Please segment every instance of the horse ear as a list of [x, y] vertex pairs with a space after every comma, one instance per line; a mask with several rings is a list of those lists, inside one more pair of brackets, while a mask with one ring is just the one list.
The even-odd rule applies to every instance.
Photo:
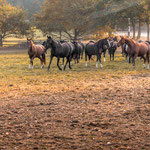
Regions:
[[48, 39], [51, 39], [51, 36], [47, 36]]

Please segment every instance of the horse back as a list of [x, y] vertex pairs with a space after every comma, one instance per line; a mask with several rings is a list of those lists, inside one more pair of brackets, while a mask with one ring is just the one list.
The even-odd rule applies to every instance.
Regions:
[[140, 43], [136, 43], [135, 50], [138, 56], [143, 56], [150, 51], [150, 48], [148, 43], [144, 42]]
[[38, 54], [36, 55], [41, 55], [45, 53], [45, 47], [43, 45], [39, 44], [38, 44], [34, 46], [35, 50], [35, 52]]

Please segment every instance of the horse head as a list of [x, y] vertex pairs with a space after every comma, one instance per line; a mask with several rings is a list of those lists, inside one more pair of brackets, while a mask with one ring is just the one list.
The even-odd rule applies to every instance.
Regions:
[[119, 47], [125, 43], [126, 42], [124, 37], [122, 36], [119, 37], [121, 38], [117, 44], [118, 48]]
[[109, 49], [107, 48], [111, 47], [110, 40], [109, 38], [105, 38], [104, 40], [103, 38], [103, 49]]
[[47, 36], [47, 39], [45, 43], [47, 44], [45, 44], [47, 48], [51, 48], [51, 47], [53, 40], [51, 36]]
[[30, 48], [32, 43], [33, 43], [32, 38], [27, 38], [27, 47]]

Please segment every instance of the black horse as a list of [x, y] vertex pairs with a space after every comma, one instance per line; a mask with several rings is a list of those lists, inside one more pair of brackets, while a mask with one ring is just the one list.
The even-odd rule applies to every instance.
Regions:
[[90, 41], [90, 42], [86, 44], [85, 49], [85, 55], [86, 67], [87, 65], [87, 55], [89, 58], [89, 63], [90, 65], [90, 60], [92, 56], [92, 55], [96, 55], [97, 57], [96, 68], [98, 68], [98, 62], [100, 62], [101, 69], [103, 66], [101, 63], [101, 56], [102, 52], [103, 52], [110, 47], [110, 43], [108, 39], [109, 38], [104, 38], [106, 39], [102, 39], [96, 42], [95, 43]]
[[51, 63], [52, 63], [53, 57], [57, 57], [57, 65], [60, 71], [61, 70], [63, 69], [59, 66], [59, 62], [60, 58], [64, 58], [68, 59], [66, 61], [66, 63], [64, 67], [64, 71], [67, 65], [68, 62], [69, 64], [69, 68], [72, 69], [71, 65], [71, 61], [72, 55], [74, 48], [73, 50], [73, 45], [71, 43], [65, 42], [62, 43], [53, 39], [49, 36], [47, 36], [47, 39], [46, 44], [48, 49], [48, 47], [51, 48], [51, 53], [50, 60], [48, 68], [49, 71], [50, 67]]
[[110, 61], [113, 60], [114, 62], [114, 55], [117, 49], [117, 43], [114, 42], [116, 41], [111, 41], [110, 43], [110, 47], [108, 48], [108, 52], [110, 57]]
[[77, 62], [78, 64], [81, 57], [83, 58], [83, 54], [84, 48], [81, 42], [79, 42], [73, 41], [72, 44], [74, 44], [74, 50], [73, 57], [75, 60], [75, 64], [77, 60]]
[[82, 42], [78, 42], [78, 43], [81, 47], [81, 53], [80, 54], [82, 60], [83, 58], [83, 54], [85, 50], [85, 46]]

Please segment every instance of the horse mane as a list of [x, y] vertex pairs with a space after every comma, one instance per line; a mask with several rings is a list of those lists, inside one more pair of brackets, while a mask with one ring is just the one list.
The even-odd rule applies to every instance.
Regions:
[[103, 41], [106, 39], [101, 39], [99, 40], [94, 44], [98, 47], [98, 48], [103, 46]]
[[133, 47], [135, 45], [135, 41], [131, 39], [127, 38], [124, 37], [126, 43], [129, 47]]

